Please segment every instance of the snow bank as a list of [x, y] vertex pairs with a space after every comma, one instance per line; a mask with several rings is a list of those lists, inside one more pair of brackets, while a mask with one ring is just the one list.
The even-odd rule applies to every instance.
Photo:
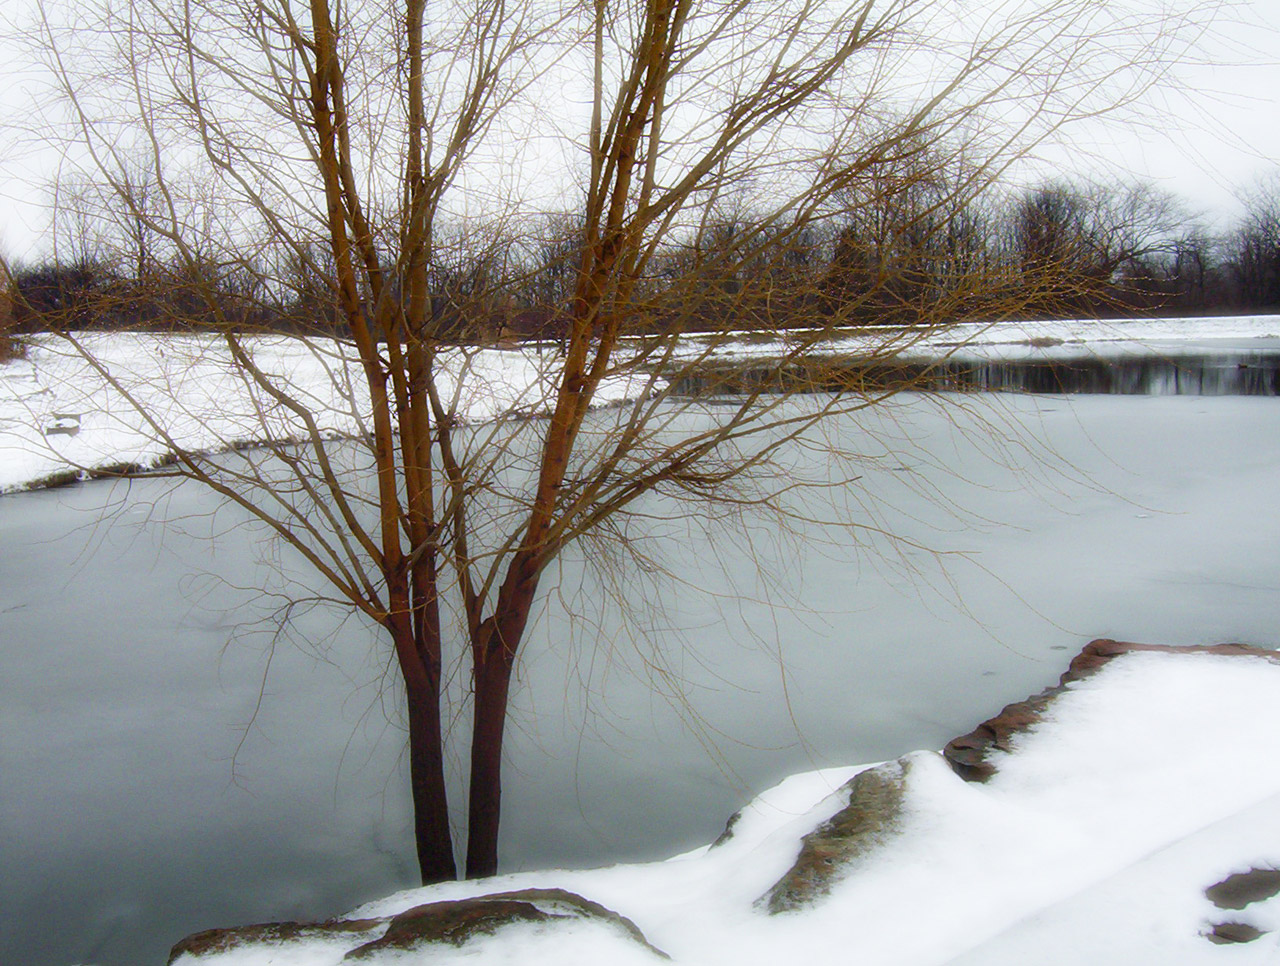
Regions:
[[[177, 448], [213, 453], [271, 439], [284, 440], [305, 437], [307, 426], [232, 363], [229, 347], [219, 337], [133, 333], [96, 333], [78, 338], [84, 352], [54, 337], [35, 338], [27, 358], [0, 366], [0, 492], [20, 489], [58, 475], [71, 478], [120, 467], [154, 467]], [[370, 423], [368, 395], [353, 348], [330, 339], [260, 337], [243, 340], [255, 366], [309, 411], [322, 434], [336, 438], [356, 434]], [[533, 350], [474, 349], [443, 354], [439, 384], [445, 402], [461, 420], [483, 421], [514, 413], [542, 412], [554, 396], [549, 376], [552, 359]], [[595, 398], [599, 406], [637, 397], [647, 389], [646, 379], [606, 378]]]
[[[226, 344], [216, 336], [139, 333], [97, 333], [80, 337], [85, 353], [51, 336], [34, 339], [28, 358], [0, 365], [0, 493], [111, 470], [158, 465], [176, 448], [212, 452], [250, 445], [268, 438], [285, 440], [305, 436], [305, 425], [232, 364]], [[1171, 346], [1280, 337], [1280, 315], [1212, 318], [1105, 321], [1078, 320], [959, 325], [922, 336], [890, 329], [851, 331], [805, 350], [856, 354], [882, 351], [888, 346], [910, 358], [935, 358], [945, 355], [979, 359], [1052, 358], [1082, 353], [1106, 356], [1169, 352]], [[368, 424], [368, 398], [352, 348], [329, 339], [258, 337], [243, 341], [256, 366], [312, 413], [322, 433], [338, 437], [354, 435]], [[514, 349], [461, 349], [442, 355], [441, 391], [459, 419], [481, 421], [508, 414], [545, 412], [554, 393], [555, 350], [526, 347]], [[695, 335], [684, 340], [674, 359], [702, 361], [775, 357], [794, 350], [796, 335], [772, 340], [742, 339], [714, 345]], [[640, 375], [606, 378], [595, 399], [601, 406], [639, 397], [663, 382]]]
[[703, 357], [716, 360], [779, 356], [803, 344], [806, 351], [876, 355], [889, 349], [905, 359], [926, 360], [949, 356], [959, 359], [998, 360], [1070, 358], [1083, 355], [1106, 357], [1167, 353], [1172, 347], [1231, 343], [1246, 344], [1259, 340], [1280, 338], [1280, 315], [1100, 320], [1090, 319], [964, 323], [919, 333], [894, 328], [856, 329], [843, 330], [815, 344], [808, 343], [812, 335], [803, 330], [766, 340], [719, 341], [712, 350], [709, 339], [695, 336], [685, 339], [680, 358]]
[[[833, 876], [829, 894], [796, 911], [771, 916], [760, 900], [796, 860], [802, 838], [848, 805], [848, 781], [863, 768], [833, 769], [790, 778], [747, 805], [718, 844], [659, 863], [592, 870], [528, 873], [406, 891], [353, 911], [351, 919], [383, 919], [431, 903], [517, 890], [560, 888], [582, 895], [631, 919], [651, 943], [679, 964], [764, 964], [837, 961], [864, 964], [1186, 964], [1274, 962], [1280, 955], [1280, 898], [1261, 896], [1235, 910], [1216, 907], [1204, 891], [1233, 873], [1280, 868], [1280, 763], [1273, 749], [1280, 730], [1280, 664], [1269, 657], [1200, 653], [1124, 652], [1091, 676], [1067, 684], [1038, 721], [991, 758], [997, 771], [985, 784], [963, 782], [934, 752], [916, 752], [902, 759], [902, 797], [890, 832], [880, 832]], [[376, 963], [657, 963], [661, 957], [601, 924], [519, 923], [455, 946], [436, 943], [365, 960]], [[246, 943], [228, 952], [179, 956], [181, 966], [336, 965], [350, 946], [311, 938], [283, 945]], [[1261, 934], [1246, 944], [1219, 945], [1209, 939], [1215, 928]]]

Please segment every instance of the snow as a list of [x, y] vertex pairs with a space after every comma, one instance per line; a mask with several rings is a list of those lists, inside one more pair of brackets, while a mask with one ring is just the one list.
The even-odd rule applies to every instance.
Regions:
[[[934, 751], [906, 755], [905, 799], [899, 828], [850, 865], [827, 897], [798, 912], [770, 916], [759, 900], [795, 859], [802, 836], [846, 804], [843, 784], [861, 768], [828, 769], [789, 778], [747, 805], [726, 842], [657, 863], [587, 870], [535, 872], [405, 891], [352, 911], [351, 917], [387, 917], [428, 902], [527, 888], [559, 887], [579, 893], [628, 917], [677, 964], [765, 964], [837, 961], [864, 964], [1039, 964], [1121, 963], [1172, 965], [1275, 962], [1280, 953], [1280, 897], [1257, 901], [1238, 911], [1215, 909], [1203, 891], [1232, 872], [1280, 867], [1280, 766], [1273, 749], [1280, 726], [1280, 663], [1257, 657], [1149, 652], [1125, 654], [1058, 696], [1040, 723], [1015, 738], [1012, 753], [995, 753], [997, 773], [987, 784], [964, 783]], [[430, 947], [369, 960], [378, 963], [654, 963], [657, 958], [606, 925], [582, 923], [569, 927], [530, 925], [504, 928], [458, 947]], [[180, 966], [326, 966], [340, 962], [342, 950], [318, 940], [179, 959]], [[1246, 922], [1265, 931], [1261, 938], [1236, 946], [1212, 944], [1205, 934], [1222, 922]]]
[[[272, 399], [233, 363], [227, 345], [219, 337], [126, 332], [79, 335], [74, 345], [50, 336], [33, 338], [28, 358], [0, 365], [0, 492], [21, 489], [55, 473], [93, 471], [125, 464], [153, 467], [178, 447], [198, 452], [216, 452], [270, 439], [283, 440], [305, 436], [305, 423]], [[352, 346], [334, 340], [263, 336], [243, 340], [255, 366], [314, 415], [320, 434], [335, 438], [358, 434], [369, 422], [368, 396]], [[440, 392], [460, 420], [482, 421], [513, 413], [542, 411], [551, 395], [550, 358], [535, 351], [484, 349], [451, 351], [441, 358]], [[597, 393], [596, 404], [605, 406], [644, 393], [649, 380], [639, 376], [606, 378]], [[151, 424], [139, 412], [153, 416]]]
[[[49, 336], [33, 338], [28, 358], [0, 365], [0, 493], [24, 488], [57, 474], [86, 474], [123, 465], [155, 466], [177, 447], [212, 453], [270, 439], [303, 437], [307, 428], [232, 364], [228, 347], [217, 336], [140, 333], [97, 333], [78, 336], [77, 347]], [[1280, 315], [1185, 319], [969, 323], [922, 335], [892, 329], [850, 331], [803, 350], [809, 352], [872, 353], [891, 347], [904, 357], [1002, 359], [1159, 354], [1196, 344], [1240, 342], [1280, 337]], [[357, 435], [368, 422], [368, 397], [352, 347], [334, 340], [265, 336], [244, 339], [244, 346], [260, 370], [314, 414], [320, 433], [336, 437]], [[458, 349], [442, 355], [440, 389], [460, 420], [484, 421], [508, 414], [546, 411], [553, 396], [555, 349]], [[713, 342], [696, 335], [683, 340], [676, 359], [767, 358], [795, 351], [799, 333], [774, 339]], [[595, 398], [598, 406], [633, 399], [663, 384], [637, 373], [606, 378]], [[153, 424], [140, 415], [139, 409], [153, 415]]]
[[888, 349], [899, 353], [902, 358], [929, 359], [950, 356], [960, 359], [1036, 359], [1069, 358], [1083, 355], [1107, 357], [1160, 353], [1176, 346], [1237, 344], [1247, 346], [1256, 340], [1280, 338], [1280, 316], [1274, 315], [1104, 320], [1086, 319], [965, 323], [918, 333], [893, 328], [847, 329], [811, 345], [803, 329], [770, 340], [728, 341], [694, 337], [687, 338], [681, 354], [684, 358], [703, 355], [715, 359], [778, 356], [804, 344], [806, 351], [820, 352], [875, 353]]

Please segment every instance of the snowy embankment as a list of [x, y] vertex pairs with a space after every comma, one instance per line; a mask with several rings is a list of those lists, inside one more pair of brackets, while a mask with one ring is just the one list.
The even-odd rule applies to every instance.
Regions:
[[196, 935], [174, 950], [179, 966], [329, 966], [347, 959], [372, 963], [599, 964], [766, 964], [837, 961], [864, 964], [1142, 964], [1260, 963], [1280, 960], [1280, 762], [1273, 747], [1280, 732], [1280, 664], [1271, 653], [1134, 651], [1113, 642], [1095, 642], [1078, 658], [1062, 687], [1007, 712], [947, 748], [952, 759], [981, 757], [986, 781], [964, 781], [937, 752], [917, 752], [882, 765], [832, 769], [791, 777], [744, 808], [715, 845], [659, 863], [592, 870], [526, 873], [402, 892], [323, 925], [276, 924]]
[[[153, 468], [175, 451], [218, 452], [270, 440], [303, 439], [308, 432], [303, 422], [263, 391], [246, 371], [234, 365], [226, 343], [218, 337], [135, 333], [82, 335], [76, 346], [51, 336], [32, 339], [27, 358], [0, 366], [0, 493], [131, 468]], [[335, 438], [357, 435], [369, 424], [368, 391], [352, 346], [326, 339], [276, 337], [246, 338], [243, 343], [257, 369], [312, 414], [322, 435]], [[438, 383], [443, 399], [460, 421], [482, 421], [513, 413], [543, 411], [554, 397], [549, 375], [550, 358], [532, 350], [474, 349], [443, 355]], [[597, 405], [609, 405], [645, 392], [648, 379], [606, 378], [596, 396]]]
[[800, 329], [775, 339], [740, 342], [709, 339], [695, 335], [686, 339], [678, 356], [720, 361], [736, 358], [782, 356], [803, 345], [806, 352], [875, 356], [888, 351], [906, 360], [937, 359], [945, 357], [988, 360], [1039, 360], [1087, 355], [1106, 358], [1167, 352], [1172, 347], [1247, 342], [1251, 340], [1280, 338], [1280, 315], [1098, 320], [1091, 319], [966, 323], [916, 332], [889, 327], [841, 330], [816, 343], [809, 342], [812, 334]]
[[[265, 441], [304, 438], [305, 427], [232, 362], [225, 343], [216, 337], [109, 332], [82, 336], [83, 353], [55, 337], [34, 337], [27, 358], [0, 365], [0, 493], [161, 464], [176, 449], [212, 453]], [[1280, 315], [1219, 318], [969, 324], [923, 334], [885, 329], [846, 333], [803, 350], [854, 355], [894, 351], [913, 358], [960, 356], [994, 359], [1050, 358], [1083, 353], [1107, 356], [1169, 350], [1170, 345], [1280, 337]], [[368, 423], [368, 395], [352, 347], [327, 339], [256, 337], [243, 342], [259, 370], [313, 415], [321, 433], [336, 438], [357, 435]], [[545, 412], [554, 396], [555, 349], [460, 349], [441, 358], [440, 390], [458, 420], [481, 421], [512, 413]], [[712, 342], [694, 335], [686, 339], [672, 361], [697, 364], [714, 360], [779, 357], [795, 351], [797, 335]], [[605, 406], [636, 397], [664, 384], [640, 374], [607, 378], [596, 394], [596, 404]]]

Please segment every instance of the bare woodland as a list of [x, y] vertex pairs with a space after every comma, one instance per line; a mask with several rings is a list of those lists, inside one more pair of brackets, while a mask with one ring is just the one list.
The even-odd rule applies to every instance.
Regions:
[[[48, 9], [30, 39], [57, 81], [58, 102], [34, 134], [63, 141], [68, 162], [58, 186], [57, 279], [26, 276], [16, 314], [78, 346], [82, 329], [111, 324], [217, 333], [266, 424], [292, 430], [239, 460], [174, 448], [173, 472], [214, 489], [265, 525], [313, 566], [319, 591], [362, 613], [391, 651], [403, 685], [419, 864], [424, 883], [456, 876], [441, 706], [442, 675], [464, 659], [472, 697], [465, 874], [497, 872], [503, 738], [510, 690], [532, 612], [553, 584], [556, 557], [576, 541], [601, 541], [628, 561], [629, 514], [655, 492], [692, 506], [748, 504], [785, 515], [791, 481], [772, 459], [782, 446], [902, 388], [829, 368], [821, 344], [836, 329], [873, 325], [882, 364], [941, 326], [1099, 308], [1118, 297], [1117, 281], [1155, 253], [1178, 252], [1180, 279], [1194, 272], [1195, 247], [1176, 232], [1182, 215], [1167, 200], [1135, 188], [1092, 195], [1051, 187], [1011, 205], [1000, 186], [1013, 165], [1078, 119], [1132, 104], [1203, 30], [1203, 11], [1147, 17], [1085, 0], [963, 5], [897, 0], [816, 3], [809, 0], [589, 0], [559, 3], [284, 0], [122, 0], [63, 15]], [[356, 459], [319, 424], [315, 401], [255, 364], [251, 339], [265, 331], [291, 334], [319, 356], [362, 426]], [[713, 409], [677, 388], [746, 333], [787, 333], [779, 365], [806, 377], [739, 393]], [[480, 426], [460, 419], [462, 393], [484, 390], [472, 365], [481, 348], [537, 342], [538, 378], [503, 418]], [[601, 385], [631, 379], [632, 403], [594, 411]], [[157, 439], [172, 439], [162, 413], [142, 412]], [[99, 362], [99, 374], [128, 396], [120, 374]], [[76, 266], [93, 277], [78, 287], [64, 284]]]

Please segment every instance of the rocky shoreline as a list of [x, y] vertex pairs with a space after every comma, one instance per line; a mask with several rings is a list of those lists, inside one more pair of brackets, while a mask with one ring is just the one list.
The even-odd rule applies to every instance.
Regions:
[[[1035, 760], [1038, 744], [1057, 742], [1079, 712], [1058, 713], [1059, 707], [1135, 686], [1134, 661], [1158, 659], [1162, 673], [1203, 660], [1267, 669], [1266, 676], [1280, 686], [1280, 656], [1272, 651], [1241, 644], [1173, 647], [1101, 639], [1090, 642], [1072, 661], [1056, 685], [1006, 708], [967, 734], [951, 740], [941, 755], [919, 751], [896, 761], [858, 769], [815, 804], [778, 806], [780, 787], [733, 817], [719, 840], [703, 851], [665, 863], [633, 868], [638, 883], [698, 863], [742, 865], [745, 879], [764, 880], [746, 870], [768, 842], [773, 868], [789, 853], [783, 872], [735, 913], [754, 930], [785, 933], [808, 921], [819, 944], [830, 940], [832, 910], [845, 905], [855, 919], [860, 908], [850, 901], [850, 883], [885, 875], [897, 853], [905, 867], [917, 859], [911, 840], [930, 833], [920, 817], [941, 789], [967, 809], [966, 797], [937, 768], [948, 769], [971, 787], [1019, 792], [1019, 806], [1060, 793], [1070, 800], [1073, 775], [1058, 775], [1059, 789], [1028, 782], [1024, 759]], [[452, 962], [455, 954], [497, 956], [496, 962], [544, 963], [546, 949], [561, 950], [567, 962], [589, 961], [608, 949], [608, 962], [710, 962], [688, 937], [698, 931], [699, 901], [691, 898], [682, 910], [650, 896], [636, 911], [586, 897], [589, 890], [529, 883], [558, 879], [589, 883], [595, 874], [610, 894], [626, 895], [618, 883], [628, 870], [619, 868], [595, 872], [525, 874], [484, 882], [458, 883], [404, 893], [388, 901], [392, 908], [357, 910], [351, 917], [316, 923], [269, 923], [200, 932], [177, 943], [169, 959], [171, 966], [266, 964], [287, 949], [290, 963], [316, 965], [344, 962], [390, 963], [411, 952], [415, 963]], [[1197, 955], [1220, 946], [1276, 941], [1274, 897], [1280, 894], [1280, 840], [1260, 848], [1255, 861], [1201, 885], [1206, 917], [1196, 925]], [[951, 962], [949, 958], [910, 957], [901, 962]], [[1198, 674], [1174, 673], [1193, 688]], [[703, 927], [709, 935], [717, 929], [711, 914]], [[1114, 742], [1123, 743], [1124, 727], [1118, 724]], [[1139, 749], [1132, 760], [1143, 760], [1147, 751]], [[1280, 797], [1280, 769], [1273, 786]], [[1125, 674], [1107, 673], [1122, 664]], [[1125, 793], [1117, 778], [1117, 800]], [[975, 822], [976, 834], [990, 834]]]

